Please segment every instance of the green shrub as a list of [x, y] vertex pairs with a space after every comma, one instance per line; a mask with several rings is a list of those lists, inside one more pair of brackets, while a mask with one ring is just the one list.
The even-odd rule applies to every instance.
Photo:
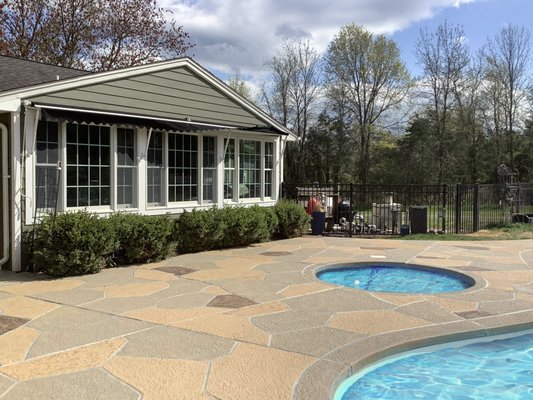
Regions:
[[301, 236], [308, 230], [309, 226], [310, 218], [306, 213], [304, 208], [296, 202], [288, 200], [281, 200], [273, 207], [278, 220], [278, 226], [274, 236], [275, 238], [282, 239], [291, 238]]
[[114, 231], [109, 222], [85, 211], [61, 213], [55, 216], [46, 216], [40, 225], [35, 228], [34, 250], [32, 256], [32, 260], [35, 272], [42, 272], [55, 276], [63, 276], [96, 273], [111, 262], [111, 256], [118, 246], [118, 242]]
[[262, 242], [270, 240], [273, 231], [276, 224], [276, 217], [270, 209], [258, 206], [246, 207], [226, 208], [217, 211], [222, 214], [224, 230], [223, 241], [216, 247], [221, 248], [244, 246], [254, 243]]
[[277, 217], [272, 209], [255, 206], [250, 207], [228, 207], [221, 209], [215, 207], [209, 210], [186, 212], [182, 214], [177, 223], [178, 249], [179, 253], [186, 253], [233, 247], [244, 246], [254, 243], [266, 241], [270, 239], [277, 226]]
[[214, 208], [210, 210], [200, 211], [194, 210], [190, 212], [185, 211], [179, 218], [177, 222], [176, 231], [178, 238], [178, 252], [183, 253], [199, 252], [200, 251], [214, 249], [221, 239], [224, 231], [221, 218], [218, 218], [218, 209]]
[[115, 255], [116, 261], [120, 263], [140, 263], [151, 262], [164, 259], [171, 254], [176, 245], [174, 241], [174, 231], [175, 221], [166, 216], [151, 216], [127, 213], [115, 213], [110, 216], [108, 221], [115, 231], [119, 242], [119, 247]]

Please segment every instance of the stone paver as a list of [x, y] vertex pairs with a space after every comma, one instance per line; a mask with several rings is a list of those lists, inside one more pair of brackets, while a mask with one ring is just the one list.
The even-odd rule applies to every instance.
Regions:
[[117, 356], [105, 365], [106, 370], [142, 392], [144, 400], [177, 400], [210, 399], [203, 391], [204, 382], [208, 368], [208, 363], [199, 361], [183, 360], [152, 359], [136, 357], [127, 357]]
[[141, 396], [139, 392], [106, 372], [98, 369], [75, 373], [71, 373], [63, 375], [37, 379], [30, 381], [19, 382], [1, 399], [6, 400], [41, 400], [45, 399], [64, 400], [93, 400], [97, 399], [116, 400], [140, 400]]
[[100, 366], [115, 353], [126, 343], [126, 339], [120, 338], [90, 345], [26, 361], [19, 363], [13, 364], [0, 368], [1, 373], [17, 380], [21, 381], [56, 375], [90, 369]]
[[[176, 256], [156, 263], [104, 270], [99, 274], [60, 279], [54, 279], [37, 274], [0, 272], [0, 399], [182, 399], [231, 400], [243, 399], [302, 400], [328, 399], [342, 380], [361, 368], [384, 357], [421, 346], [514, 331], [533, 327], [533, 240], [516, 241], [448, 242], [320, 237], [305, 237], [282, 241], [257, 244], [249, 247]], [[317, 280], [315, 272], [325, 264], [368, 263], [378, 260], [449, 268], [471, 276], [478, 281], [474, 288], [461, 292], [425, 295], [374, 293], [337, 286]]]

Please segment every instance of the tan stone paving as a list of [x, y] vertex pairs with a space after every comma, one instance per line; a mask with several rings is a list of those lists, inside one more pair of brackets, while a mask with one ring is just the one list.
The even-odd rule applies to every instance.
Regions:
[[37, 330], [25, 327], [21, 327], [6, 333], [0, 337], [0, 361], [0, 366], [17, 362], [23, 361], [31, 346], [40, 334]]
[[122, 338], [106, 341], [38, 358], [6, 366], [0, 368], [1, 373], [20, 381], [80, 371], [97, 367], [104, 363], [126, 343], [126, 340]]
[[0, 313], [3, 314], [21, 318], [32, 319], [40, 316], [59, 307], [59, 305], [44, 301], [34, 299], [22, 296], [15, 296], [4, 300], [0, 300]]
[[[234, 399], [311, 400], [331, 397], [339, 379], [385, 354], [419, 345], [533, 326], [533, 240], [515, 241], [447, 242], [318, 237], [305, 237], [284, 241], [264, 243], [244, 248], [177, 256], [157, 263], [106, 270], [96, 275], [59, 279], [0, 271], [0, 341], [0, 399], [71, 399], [75, 392], [78, 399]], [[325, 264], [381, 261], [449, 268], [478, 278], [476, 288], [462, 292], [426, 295], [374, 293], [339, 287], [317, 280], [313, 272]]]

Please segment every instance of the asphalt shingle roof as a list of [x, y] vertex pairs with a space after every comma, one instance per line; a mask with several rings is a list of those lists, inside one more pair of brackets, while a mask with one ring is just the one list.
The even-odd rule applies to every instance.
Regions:
[[31, 61], [5, 56], [0, 55], [0, 92], [21, 88], [73, 77], [90, 74], [90, 72]]

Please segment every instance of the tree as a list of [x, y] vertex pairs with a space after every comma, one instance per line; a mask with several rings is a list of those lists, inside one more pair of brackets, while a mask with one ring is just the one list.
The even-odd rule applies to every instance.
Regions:
[[[485, 179], [481, 166], [482, 156], [482, 147], [484, 140], [484, 134], [482, 125], [483, 115], [486, 105], [484, 104], [482, 87], [484, 82], [482, 58], [478, 56], [473, 59], [467, 68], [463, 79], [455, 82], [454, 92], [457, 105], [456, 109], [457, 113], [457, 129], [459, 136], [463, 138], [465, 142], [467, 151], [465, 155], [461, 155], [464, 161], [460, 160], [461, 163], [466, 162], [467, 166], [465, 176], [469, 182], [473, 183], [481, 181]], [[462, 149], [456, 145], [455, 152]]]
[[360, 184], [366, 184], [369, 175], [370, 161], [370, 147], [373, 135], [376, 131], [376, 124], [388, 112], [399, 106], [409, 90], [410, 80], [408, 72], [400, 57], [400, 52], [396, 43], [382, 35], [375, 35], [354, 23], [343, 27], [330, 44], [328, 48], [326, 70], [332, 85], [343, 90], [351, 112], [354, 116], [359, 142], [358, 176]]
[[530, 59], [530, 33], [523, 27], [509, 25], [503, 27], [493, 38], [489, 39], [484, 49], [484, 53], [487, 66], [487, 77], [489, 81], [498, 82], [501, 90], [499, 105], [504, 116], [504, 129], [507, 139], [508, 160], [512, 169], [515, 169], [515, 143], [516, 127], [527, 93], [528, 81], [528, 66]]
[[415, 55], [424, 69], [423, 83], [429, 87], [430, 99], [435, 120], [435, 127], [439, 143], [438, 150], [439, 169], [436, 183], [441, 184], [446, 180], [444, 175], [447, 168], [446, 161], [449, 155], [448, 143], [450, 134], [448, 124], [448, 115], [456, 100], [456, 89], [463, 78], [463, 74], [469, 63], [469, 48], [464, 39], [464, 32], [461, 26], [451, 26], [446, 22], [437, 28], [436, 32], [431, 33], [427, 30], [421, 30], [420, 35], [415, 47]]
[[155, 0], [0, 0], [0, 50], [2, 54], [36, 61], [45, 62], [68, 67], [99, 71], [150, 63], [160, 59], [184, 55], [192, 46], [189, 42], [189, 35], [172, 19], [168, 20], [164, 9], [158, 8]]
[[308, 41], [285, 41], [279, 51], [265, 63], [271, 74], [271, 85], [263, 85], [262, 96], [264, 105], [272, 116], [296, 132], [299, 141], [297, 146], [290, 145], [287, 149], [286, 158], [292, 161], [285, 170], [287, 179], [302, 181], [305, 177], [305, 154], [304, 149], [311, 121], [314, 117], [314, 107], [320, 97], [321, 79], [322, 73], [319, 53], [312, 47]]
[[242, 79], [239, 73], [237, 71], [228, 81], [228, 86], [229, 86], [236, 92], [240, 95], [248, 100], [252, 101], [252, 93], [250, 88], [247, 83], [243, 80]]

